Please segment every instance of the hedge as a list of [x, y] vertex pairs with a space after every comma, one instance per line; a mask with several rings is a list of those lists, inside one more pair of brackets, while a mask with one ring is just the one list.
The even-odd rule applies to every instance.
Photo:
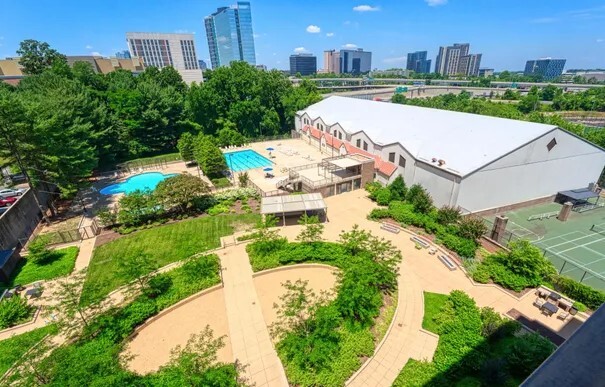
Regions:
[[561, 292], [573, 299], [589, 307], [590, 309], [595, 310], [599, 308], [605, 301], [605, 292], [594, 289], [591, 287], [578, 282], [568, 277], [556, 275], [551, 278], [553, 284], [556, 290]]

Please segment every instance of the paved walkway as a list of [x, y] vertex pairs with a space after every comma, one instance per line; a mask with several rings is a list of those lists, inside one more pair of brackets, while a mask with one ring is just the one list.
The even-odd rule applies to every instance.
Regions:
[[243, 373], [250, 383], [258, 387], [267, 386], [288, 386], [283, 366], [272, 344], [266, 324], [262, 314], [261, 304], [257, 296], [252, 277], [252, 271], [244, 244], [225, 249], [219, 253], [221, 261], [224, 287], [224, 291], [232, 350], [235, 359], [247, 367]]

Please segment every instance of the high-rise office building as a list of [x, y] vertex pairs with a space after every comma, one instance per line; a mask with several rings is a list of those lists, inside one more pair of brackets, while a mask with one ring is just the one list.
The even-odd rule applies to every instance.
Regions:
[[460, 57], [459, 62], [458, 69], [457, 73], [467, 76], [479, 76], [479, 70], [482, 54], [471, 54]]
[[146, 67], [154, 66], [160, 69], [164, 67], [171, 66], [178, 71], [186, 83], [197, 82], [201, 83], [203, 79], [202, 71], [199, 67], [195, 49], [194, 34], [153, 33], [127, 32], [126, 36], [131, 56], [142, 58]]
[[290, 75], [295, 75], [299, 73], [304, 76], [314, 74], [317, 72], [317, 59], [314, 55], [306, 53], [298, 53], [290, 56]]
[[131, 59], [131, 56], [129, 51], [127, 50], [122, 50], [124, 51], [119, 51], [115, 53], [115, 57], [118, 59]]
[[494, 69], [490, 68], [480, 68], [479, 71], [479, 77], [489, 77], [494, 75]]
[[544, 59], [532, 60], [527, 60], [525, 68], [524, 75], [529, 76], [535, 75], [536, 76], [541, 76], [545, 80], [550, 80], [558, 77], [562, 75], [565, 66], [566, 60], [562, 59], [542, 58]]
[[481, 59], [481, 54], [469, 54], [470, 44], [466, 43], [457, 43], [451, 46], [443, 46], [439, 48], [439, 52], [436, 59], [435, 68], [435, 72], [444, 75], [455, 75], [459, 74], [469, 76], [477, 76]]
[[255, 49], [252, 25], [251, 9], [250, 2], [240, 1], [235, 5], [228, 7], [221, 7], [214, 13], [204, 19], [212, 67], [217, 68], [224, 65], [228, 65], [233, 61], [245, 61], [252, 65], [256, 65], [255, 54]]
[[339, 59], [340, 67], [340, 73], [345, 74], [345, 73], [358, 74], [368, 73], [371, 69], [371, 57], [372, 53], [365, 51], [361, 48], [353, 50], [349, 49], [344, 49], [340, 50], [340, 55]]
[[207, 65], [205, 61], [201, 59], [198, 60], [198, 65], [201, 70], [203, 71], [207, 69]]
[[416, 73], [430, 73], [431, 59], [427, 60], [427, 51], [419, 51], [407, 54], [407, 60], [406, 69], [414, 71]]
[[324, 51], [324, 72], [329, 73], [340, 74], [340, 52], [333, 49]]

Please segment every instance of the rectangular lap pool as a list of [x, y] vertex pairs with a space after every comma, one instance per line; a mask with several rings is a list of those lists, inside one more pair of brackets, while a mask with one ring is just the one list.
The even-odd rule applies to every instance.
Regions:
[[253, 150], [241, 150], [243, 151], [228, 152], [224, 153], [225, 159], [230, 170], [238, 172], [250, 169], [260, 168], [267, 167], [272, 167], [273, 163], [268, 159]]

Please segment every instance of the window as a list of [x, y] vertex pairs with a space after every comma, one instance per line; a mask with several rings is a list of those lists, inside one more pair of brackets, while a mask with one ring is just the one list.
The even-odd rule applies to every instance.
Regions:
[[399, 165], [400, 167], [404, 167], [405, 169], [406, 163], [406, 159], [404, 157], [400, 156], [399, 157]]
[[333, 132], [333, 136], [336, 137], [337, 136], [337, 132], [335, 129]]
[[557, 144], [557, 142], [555, 138], [553, 138], [547, 145], [548, 152], [549, 151], [551, 151]]
[[342, 134], [340, 131], [338, 134], [338, 137], [341, 141], [342, 139]]
[[389, 162], [394, 163], [395, 161], [395, 152], [391, 152], [388, 157], [389, 161]]
[[357, 139], [356, 141], [356, 145], [359, 149], [361, 146], [361, 139]]
[[368, 146], [367, 142], [364, 141], [363, 144], [363, 150], [366, 151], [368, 150]]

